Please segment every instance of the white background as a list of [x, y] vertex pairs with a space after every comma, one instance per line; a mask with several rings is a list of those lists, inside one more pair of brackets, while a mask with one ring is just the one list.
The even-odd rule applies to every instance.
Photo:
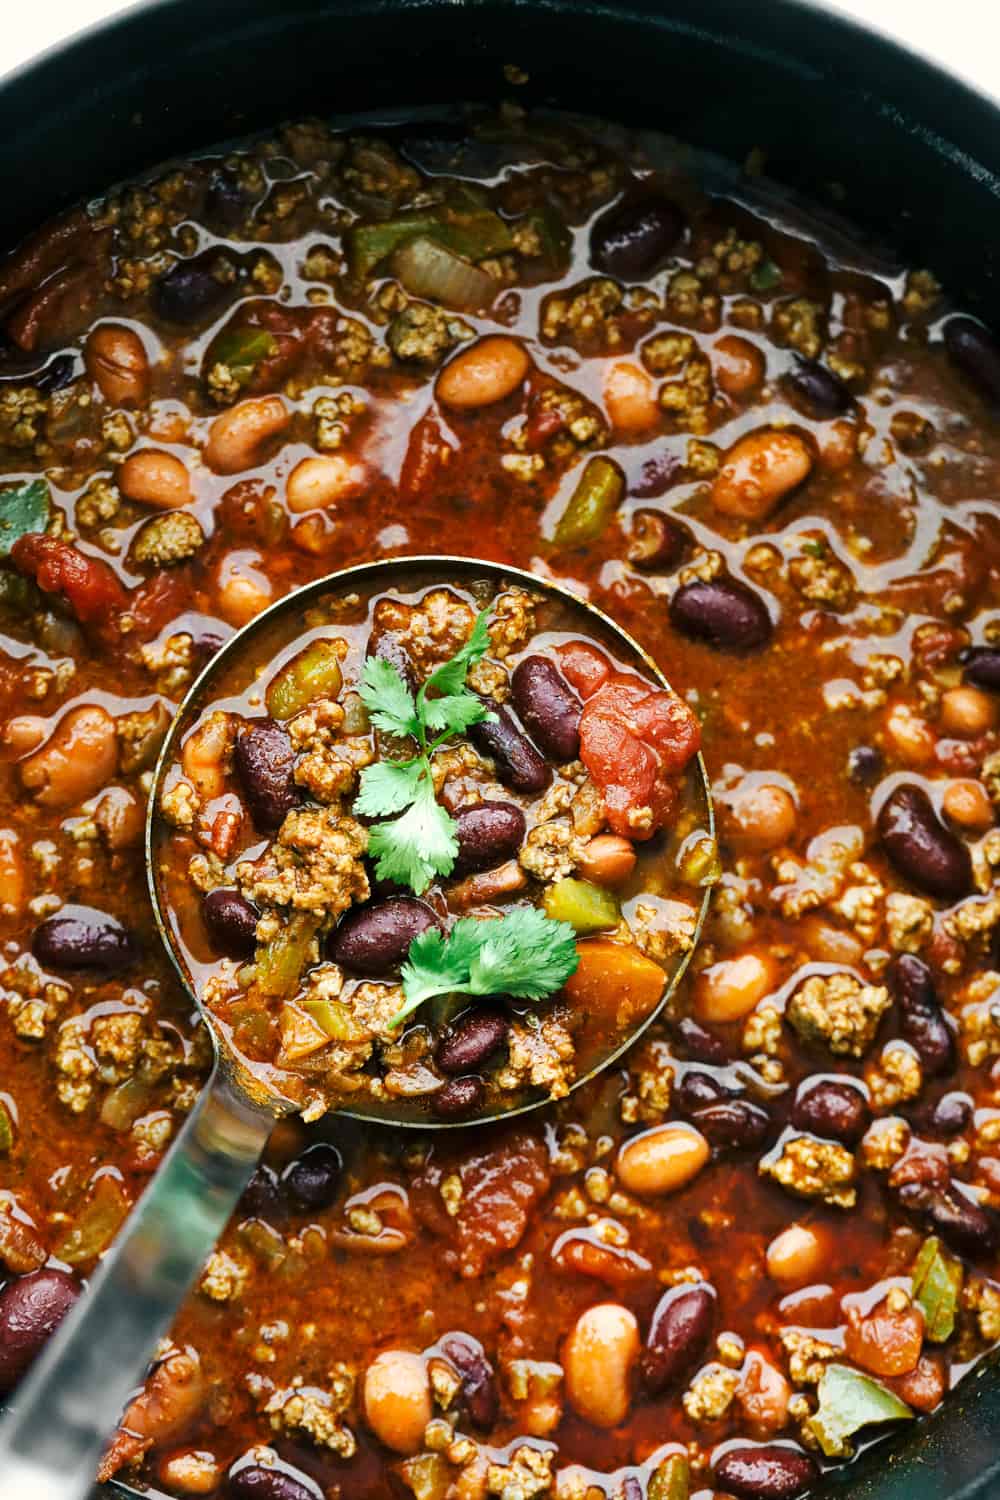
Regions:
[[[825, 0], [829, 7], [846, 13], [894, 35], [993, 94], [1000, 95], [1000, 8], [995, 0]], [[123, 0], [2, 0], [3, 19], [0, 25], [0, 73], [8, 71], [46, 47], [112, 13], [127, 8]], [[747, 6], [766, 6], [768, 0], [741, 0]]]

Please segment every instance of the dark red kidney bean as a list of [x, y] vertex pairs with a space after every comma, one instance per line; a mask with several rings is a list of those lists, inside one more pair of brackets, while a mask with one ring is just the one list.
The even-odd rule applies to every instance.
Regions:
[[672, 251], [681, 237], [684, 226], [680, 210], [669, 200], [659, 195], [647, 194], [624, 199], [601, 216], [592, 227], [590, 237], [590, 259], [594, 267], [605, 274], [624, 280], [642, 280], [659, 266]]
[[547, 755], [560, 762], [575, 760], [579, 752], [579, 726], [582, 709], [580, 702], [552, 661], [542, 656], [534, 655], [521, 660], [515, 670], [511, 679], [512, 702], [516, 712], [537, 746]]
[[989, 691], [1000, 692], [1000, 649], [988, 647], [969, 647], [959, 655], [963, 666], [963, 681]]
[[931, 1111], [928, 1122], [929, 1129], [936, 1134], [948, 1137], [952, 1137], [964, 1131], [970, 1123], [973, 1115], [973, 1104], [968, 1095], [953, 1091], [945, 1094], [936, 1102]]
[[210, 254], [177, 263], [154, 284], [152, 295], [153, 310], [163, 320], [182, 326], [190, 326], [207, 320], [219, 311], [231, 295], [231, 286], [213, 274], [214, 255]]
[[765, 1139], [770, 1123], [770, 1116], [765, 1108], [748, 1100], [738, 1099], [724, 1100], [701, 1107], [691, 1113], [691, 1120], [716, 1150], [736, 1150], [753, 1149]]
[[235, 229], [243, 223], [253, 205], [253, 200], [242, 187], [236, 174], [221, 167], [213, 173], [206, 192], [203, 208], [205, 219], [211, 224], [221, 230]]
[[179, 618], [178, 625], [182, 624], [185, 632], [191, 635], [194, 650], [200, 663], [204, 664], [213, 657], [231, 637], [234, 633], [233, 627], [216, 617], [195, 612], [187, 612]]
[[202, 914], [212, 942], [225, 955], [235, 958], [246, 958], [253, 954], [256, 944], [256, 925], [260, 915], [257, 907], [234, 888], [218, 888], [207, 893], [202, 900]]
[[509, 1032], [509, 1020], [499, 1011], [484, 1008], [475, 1010], [457, 1021], [438, 1043], [435, 1053], [435, 1060], [440, 1070], [451, 1075], [465, 1074], [477, 1071], [487, 1059], [503, 1045]]
[[251, 1463], [227, 1478], [227, 1493], [231, 1500], [319, 1500], [320, 1492], [318, 1487], [302, 1478], [296, 1478], [279, 1469]]
[[259, 1218], [275, 1224], [285, 1217], [288, 1207], [285, 1192], [275, 1170], [266, 1164], [260, 1164], [254, 1172], [239, 1201], [237, 1212], [238, 1218]]
[[819, 1470], [814, 1460], [803, 1452], [777, 1445], [730, 1448], [714, 1466], [714, 1479], [723, 1489], [742, 1500], [794, 1500], [818, 1480]]
[[456, 1120], [466, 1118], [482, 1108], [486, 1098], [486, 1086], [482, 1079], [476, 1076], [454, 1077], [431, 1096], [432, 1109], [442, 1120]]
[[899, 1006], [901, 1036], [912, 1045], [919, 1056], [925, 1073], [933, 1076], [951, 1070], [955, 1059], [954, 1035], [938, 999], [932, 972], [926, 963], [914, 954], [902, 954], [891, 965], [888, 974], [890, 991]]
[[670, 599], [669, 614], [672, 625], [682, 634], [722, 650], [742, 652], [758, 649], [767, 644], [773, 633], [771, 617], [761, 597], [743, 583], [731, 579], [718, 578], [707, 581], [696, 579], [680, 586]]
[[455, 837], [460, 847], [451, 875], [464, 876], [490, 869], [513, 857], [520, 848], [525, 836], [526, 824], [523, 812], [515, 804], [488, 800], [460, 809], [455, 814]]
[[627, 561], [642, 571], [666, 571], [678, 565], [690, 548], [691, 538], [686, 528], [672, 517], [660, 511], [649, 508], [640, 508], [633, 513], [627, 552]]
[[992, 334], [986, 327], [967, 316], [950, 317], [944, 327], [943, 339], [946, 350], [953, 364], [977, 386], [981, 394], [993, 402], [1000, 402], [1000, 346]]
[[715, 1066], [725, 1066], [729, 1060], [729, 1054], [725, 1043], [713, 1033], [692, 1018], [682, 1017], [673, 1023], [672, 1030], [689, 1058], [696, 1061]]
[[792, 1106], [791, 1117], [794, 1126], [818, 1136], [837, 1140], [847, 1145], [854, 1145], [864, 1134], [870, 1122], [871, 1114], [867, 1099], [861, 1089], [845, 1081], [829, 1079], [822, 1079], [816, 1082], [804, 1081]]
[[645, 459], [636, 475], [630, 474], [628, 492], [631, 496], [642, 499], [658, 498], [680, 478], [684, 472], [684, 465], [678, 456], [663, 448], [653, 456]]
[[336, 1198], [343, 1165], [340, 1151], [331, 1143], [319, 1142], [306, 1148], [286, 1169], [282, 1181], [299, 1205], [310, 1210], [319, 1210], [329, 1207]]
[[234, 752], [234, 765], [244, 791], [254, 823], [263, 831], [272, 831], [278, 828], [287, 814], [300, 804], [301, 798], [293, 778], [295, 756], [288, 734], [278, 723], [268, 718], [261, 718], [250, 722], [237, 736]]
[[132, 933], [114, 917], [97, 909], [80, 905], [68, 905], [38, 925], [32, 939], [32, 952], [43, 968], [59, 970], [92, 969], [107, 973], [121, 972], [133, 964], [139, 957], [138, 945]]
[[943, 1188], [932, 1183], [913, 1181], [904, 1183], [895, 1190], [899, 1201], [906, 1210], [921, 1215], [948, 1245], [960, 1253], [981, 1258], [995, 1254], [1000, 1242], [997, 1221], [993, 1215], [964, 1195], [953, 1182]]
[[385, 900], [356, 908], [343, 918], [328, 940], [327, 950], [332, 960], [353, 973], [380, 978], [396, 970], [405, 959], [411, 943], [419, 934], [439, 924], [433, 908], [412, 896], [391, 896]]
[[654, 1310], [640, 1359], [640, 1372], [645, 1389], [651, 1394], [658, 1394], [689, 1370], [704, 1348], [710, 1335], [715, 1314], [716, 1296], [715, 1289], [706, 1282], [692, 1284], [681, 1284], [664, 1293]]
[[702, 1107], [734, 1097], [734, 1091], [710, 1074], [695, 1070], [686, 1070], [675, 1089], [674, 1100], [681, 1113], [688, 1114]]
[[462, 1378], [462, 1392], [470, 1417], [477, 1426], [486, 1429], [492, 1427], [498, 1412], [499, 1404], [494, 1371], [479, 1341], [464, 1333], [448, 1333], [440, 1341], [440, 1349]]
[[854, 405], [854, 398], [849, 388], [843, 380], [819, 362], [796, 356], [796, 365], [784, 379], [793, 396], [798, 399], [815, 419], [832, 418], [843, 414]]
[[476, 747], [494, 760], [498, 778], [502, 784], [514, 790], [530, 794], [543, 792], [551, 780], [551, 771], [540, 753], [518, 726], [509, 710], [488, 698], [482, 698], [493, 718], [472, 725], [469, 734]]
[[393, 666], [411, 692], [416, 692], [418, 685], [413, 663], [405, 647], [397, 634], [390, 630], [378, 636], [374, 646], [368, 654]]
[[61, 1270], [43, 1268], [8, 1282], [0, 1294], [0, 1394], [9, 1394], [78, 1298], [80, 1289], [72, 1277]]
[[918, 888], [944, 901], [955, 902], [971, 892], [972, 884], [972, 865], [968, 847], [939, 820], [926, 793], [916, 785], [903, 785], [896, 788], [884, 802], [878, 814], [877, 829], [883, 849], [898, 873]]
[[859, 745], [850, 750], [848, 758], [848, 776], [852, 783], [861, 786], [873, 785], [882, 775], [884, 762], [881, 753], [876, 747], [868, 745]]

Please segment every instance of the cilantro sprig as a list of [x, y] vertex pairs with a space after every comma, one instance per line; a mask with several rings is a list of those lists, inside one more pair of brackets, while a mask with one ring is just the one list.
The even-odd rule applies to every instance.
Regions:
[[412, 941], [402, 973], [405, 1002], [389, 1024], [395, 1028], [427, 1000], [438, 995], [458, 992], [476, 996], [503, 995], [538, 1000], [558, 989], [575, 972], [578, 961], [574, 930], [568, 923], [552, 920], [534, 907], [517, 908], [499, 919], [466, 917], [457, 921], [446, 936], [436, 928], [429, 928]]
[[424, 892], [434, 876], [451, 872], [458, 854], [455, 821], [435, 797], [430, 758], [447, 739], [490, 717], [487, 707], [465, 686], [469, 669], [484, 656], [490, 645], [485, 611], [478, 614], [468, 641], [414, 693], [391, 662], [373, 656], [365, 662], [359, 692], [375, 728], [395, 737], [417, 740], [418, 753], [402, 760], [382, 759], [363, 770], [354, 811], [365, 818], [390, 820], [374, 823], [368, 835], [377, 877], [409, 886], [418, 895]]

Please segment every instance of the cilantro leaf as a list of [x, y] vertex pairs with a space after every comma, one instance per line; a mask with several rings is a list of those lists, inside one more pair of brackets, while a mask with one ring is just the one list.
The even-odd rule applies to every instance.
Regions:
[[417, 735], [420, 727], [416, 704], [410, 690], [395, 667], [389, 662], [377, 657], [369, 657], [364, 664], [359, 692], [375, 727], [391, 734], [403, 737]]
[[402, 973], [406, 1002], [390, 1024], [397, 1026], [430, 997], [457, 991], [478, 996], [501, 994], [537, 1000], [557, 990], [575, 972], [578, 962], [574, 930], [566, 923], [554, 921], [535, 908], [518, 908], [499, 919], [464, 918], [457, 921], [446, 938], [436, 931], [423, 932], [411, 945]]
[[413, 801], [424, 769], [420, 758], [409, 762], [378, 761], [364, 768], [361, 774], [359, 792], [354, 805], [354, 811], [361, 816], [375, 818], [403, 811]]
[[428, 729], [435, 731], [461, 732], [489, 716], [489, 711], [483, 702], [469, 692], [455, 695], [446, 695], [426, 702], [423, 706], [425, 723]]
[[487, 627], [488, 611], [482, 611], [477, 616], [471, 633], [465, 645], [431, 674], [422, 692], [426, 696], [430, 694], [437, 696], [457, 694], [464, 688], [469, 667], [479, 661], [491, 646]]
[[52, 512], [49, 485], [44, 479], [35, 479], [0, 489], [0, 557], [7, 557], [15, 542], [24, 534], [44, 532]]
[[447, 874], [453, 867], [458, 851], [454, 820], [436, 800], [432, 783], [420, 762], [421, 773], [409, 808], [393, 821], [376, 824], [369, 832], [369, 852], [375, 857], [377, 878], [408, 885], [417, 895], [422, 894], [435, 874]]

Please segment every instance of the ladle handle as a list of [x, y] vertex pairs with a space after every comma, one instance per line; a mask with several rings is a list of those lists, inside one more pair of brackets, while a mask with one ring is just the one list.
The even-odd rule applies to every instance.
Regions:
[[168, 1330], [190, 1286], [225, 1225], [253, 1171], [275, 1122], [269, 1111], [255, 1108], [235, 1091], [223, 1068], [217, 1067], [193, 1113], [82, 1296], [17, 1391], [13, 1408], [0, 1426], [0, 1495], [15, 1500], [80, 1500], [91, 1493], [99, 1459], [128, 1399], [140, 1382], [158, 1339]]

